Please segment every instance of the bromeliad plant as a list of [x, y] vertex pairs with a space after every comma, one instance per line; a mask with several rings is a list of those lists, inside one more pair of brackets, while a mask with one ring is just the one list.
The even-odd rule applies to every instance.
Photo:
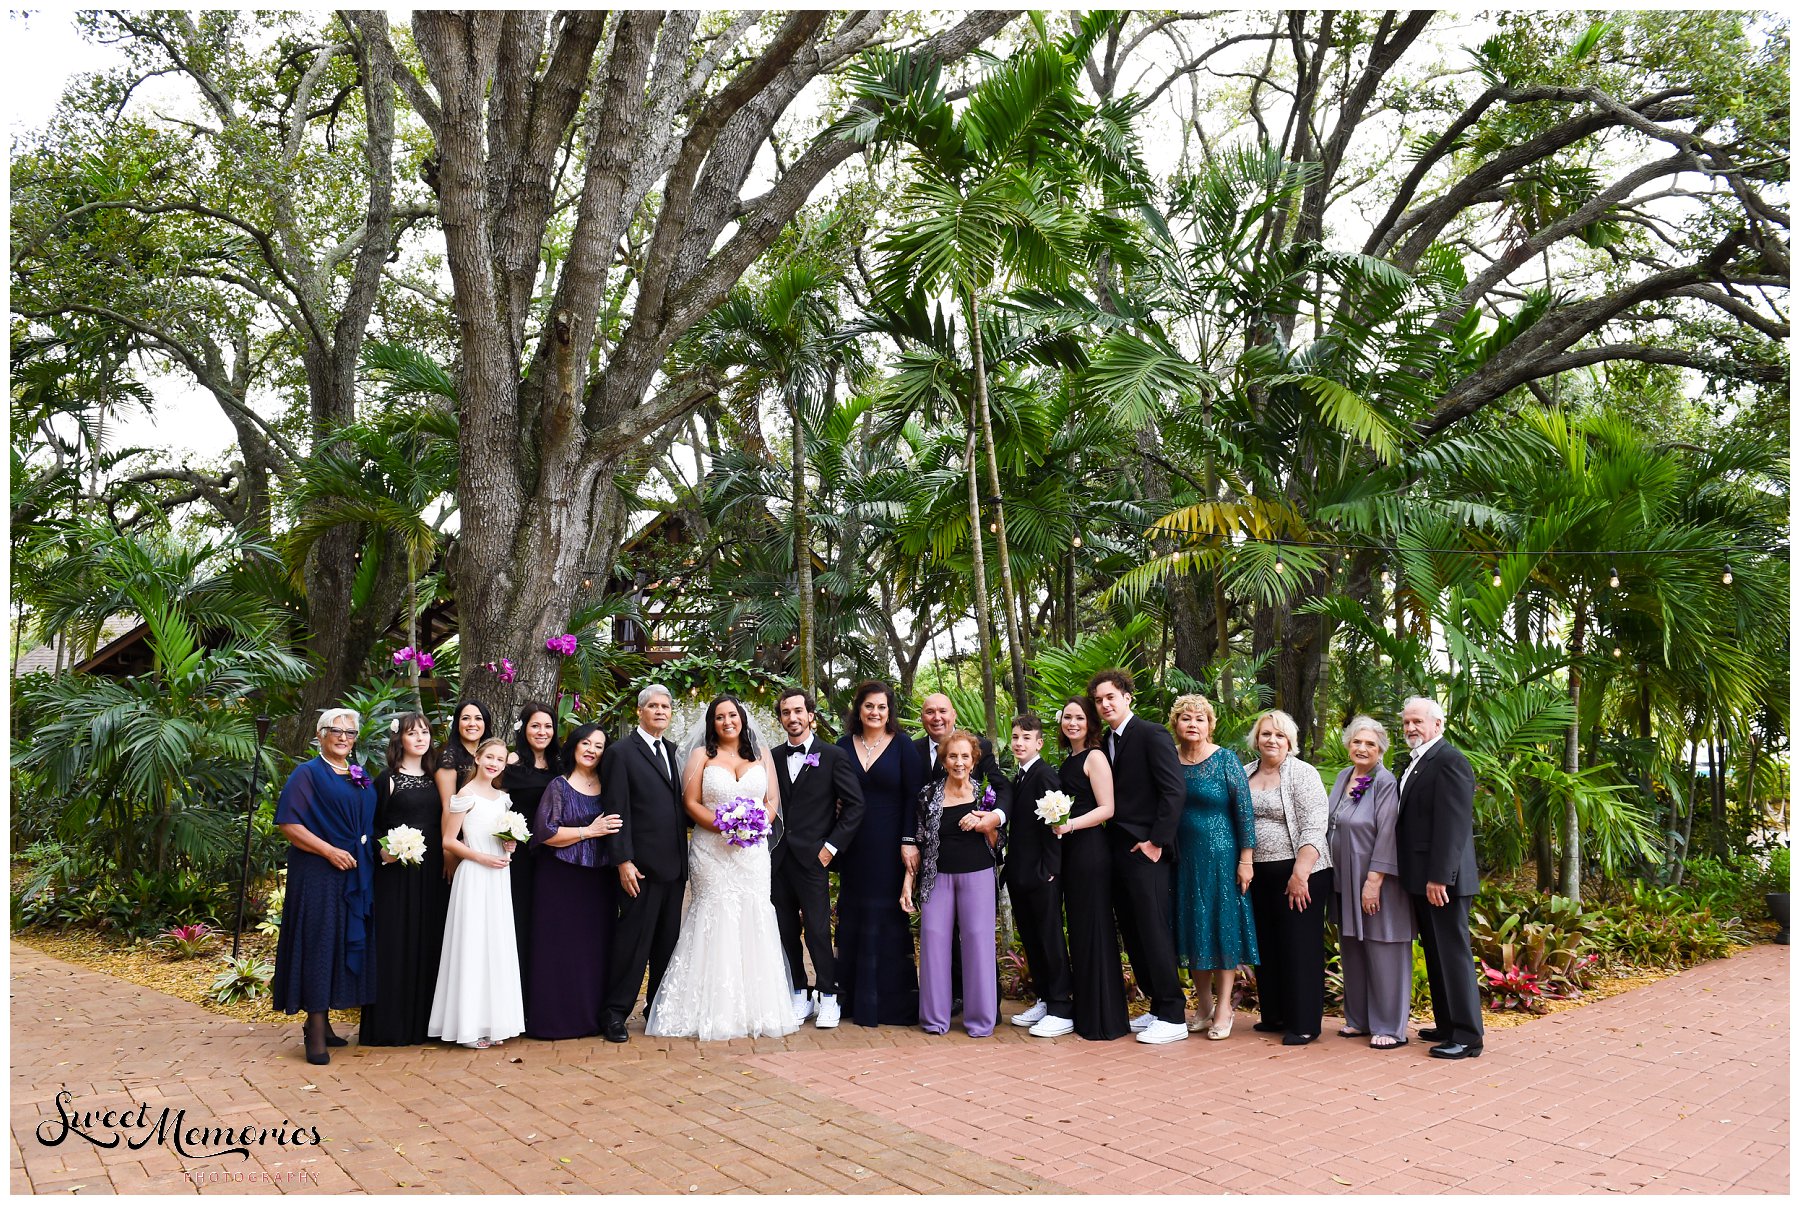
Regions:
[[270, 985], [274, 972], [273, 964], [248, 956], [244, 956], [234, 960], [227, 960], [227, 965], [215, 978], [208, 992], [209, 998], [217, 1003], [229, 1005], [270, 995]]
[[1539, 1011], [1543, 1000], [1577, 998], [1589, 984], [1602, 956], [1594, 938], [1601, 919], [1565, 897], [1540, 897], [1497, 891], [1482, 894], [1470, 912], [1471, 948], [1483, 967], [1481, 988], [1493, 1007]]
[[183, 960], [195, 958], [209, 952], [219, 937], [219, 932], [203, 921], [167, 928], [152, 944], [170, 951], [178, 959]]

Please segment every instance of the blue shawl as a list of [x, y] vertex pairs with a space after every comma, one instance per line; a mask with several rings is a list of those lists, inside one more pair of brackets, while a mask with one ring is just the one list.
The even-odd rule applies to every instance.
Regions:
[[319, 756], [298, 765], [285, 784], [277, 803], [275, 824], [300, 824], [322, 840], [355, 856], [357, 865], [351, 870], [342, 872], [344, 901], [346, 906], [345, 966], [353, 974], [360, 974], [372, 907], [373, 873], [377, 855], [371, 842], [376, 795], [367, 778], [361, 786], [338, 774]]

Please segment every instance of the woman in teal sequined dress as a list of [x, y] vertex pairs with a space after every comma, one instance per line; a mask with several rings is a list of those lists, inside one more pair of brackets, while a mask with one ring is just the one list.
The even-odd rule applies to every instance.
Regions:
[[1248, 896], [1255, 840], [1254, 819], [1248, 782], [1237, 758], [1212, 742], [1215, 714], [1209, 701], [1197, 694], [1181, 696], [1171, 708], [1170, 722], [1184, 770], [1186, 798], [1179, 824], [1174, 916], [1176, 952], [1181, 965], [1189, 970], [1196, 986], [1199, 1009], [1195, 1027], [1205, 1026], [1208, 1038], [1219, 1041], [1230, 1035], [1235, 1014], [1231, 1004], [1237, 966], [1259, 962], [1255, 932]]

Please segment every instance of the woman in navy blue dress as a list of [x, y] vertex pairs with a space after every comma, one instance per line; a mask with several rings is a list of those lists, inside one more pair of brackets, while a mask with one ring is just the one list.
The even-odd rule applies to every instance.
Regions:
[[357, 712], [342, 708], [323, 711], [317, 724], [321, 754], [294, 769], [280, 795], [274, 821], [290, 844], [287, 881], [271, 993], [272, 1007], [289, 1015], [304, 1010], [306, 1057], [313, 1064], [329, 1063], [328, 1046], [347, 1044], [330, 1031], [328, 1010], [358, 1007], [373, 1000], [375, 983], [372, 926], [375, 792], [368, 774], [351, 760], [361, 722]]
[[917, 1025], [919, 1018], [919, 996], [910, 920], [899, 905], [905, 868], [902, 858], [902, 834], [912, 832], [909, 821], [916, 820], [916, 801], [925, 778], [922, 760], [912, 742], [898, 732], [896, 699], [888, 684], [870, 681], [859, 685], [840, 747], [851, 753], [866, 807], [854, 841], [833, 860], [832, 867], [840, 872], [836, 953], [843, 1018], [868, 1027], [880, 1024]]

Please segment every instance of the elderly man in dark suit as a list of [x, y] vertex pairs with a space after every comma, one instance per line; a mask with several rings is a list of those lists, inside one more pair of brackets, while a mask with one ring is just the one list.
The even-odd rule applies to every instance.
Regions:
[[621, 828], [609, 839], [623, 894], [612, 951], [613, 963], [602, 1020], [602, 1034], [610, 1043], [628, 1041], [626, 1024], [647, 968], [649, 977], [645, 1000], [647, 1013], [678, 940], [687, 869], [687, 817], [683, 804], [676, 746], [664, 736], [672, 718], [672, 695], [666, 687], [652, 683], [638, 693], [638, 725], [608, 746], [601, 763], [602, 813], [621, 816]]
[[1401, 776], [1396, 831], [1401, 881], [1411, 900], [1427, 966], [1434, 1024], [1420, 1036], [1437, 1043], [1428, 1050], [1431, 1057], [1446, 1059], [1475, 1058], [1482, 1053], [1484, 1032], [1468, 924], [1471, 903], [1480, 888], [1473, 841], [1474, 774], [1466, 757], [1442, 737], [1446, 714], [1435, 700], [1416, 696], [1407, 700], [1402, 713], [1403, 733], [1413, 753]]

